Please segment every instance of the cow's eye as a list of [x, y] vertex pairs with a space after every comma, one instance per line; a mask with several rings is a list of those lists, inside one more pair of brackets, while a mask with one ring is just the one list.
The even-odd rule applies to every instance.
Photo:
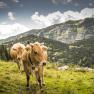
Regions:
[[35, 50], [34, 53], [34, 54], [38, 54]]

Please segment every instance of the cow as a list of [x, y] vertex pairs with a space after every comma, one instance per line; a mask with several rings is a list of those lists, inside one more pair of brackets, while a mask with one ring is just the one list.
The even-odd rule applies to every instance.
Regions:
[[24, 68], [24, 70], [26, 74], [27, 81], [27, 85], [26, 85], [28, 89], [29, 87], [29, 85], [30, 75], [33, 69], [35, 68], [34, 72], [35, 72], [36, 79], [41, 89], [44, 83], [43, 76], [43, 69], [47, 62], [47, 47], [42, 44], [38, 42], [34, 42], [36, 43], [31, 43], [27, 45], [22, 55], [22, 60]]
[[16, 62], [20, 71], [24, 70], [23, 69], [22, 57], [22, 53], [23, 53], [25, 49], [25, 45], [20, 43], [16, 43], [11, 47], [10, 51], [10, 55], [11, 57], [14, 61], [15, 62]]

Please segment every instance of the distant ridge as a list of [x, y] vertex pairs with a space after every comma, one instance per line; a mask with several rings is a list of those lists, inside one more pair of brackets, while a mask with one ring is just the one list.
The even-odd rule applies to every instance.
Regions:
[[50, 62], [55, 62], [67, 64], [76, 64], [82, 66], [86, 66], [94, 68], [94, 18], [87, 18], [83, 20], [73, 21], [68, 21], [64, 23], [58, 24], [42, 29], [37, 30], [33, 30], [20, 34], [19, 35], [10, 37], [6, 39], [1, 40], [0, 43], [1, 45], [5, 45], [7, 49], [10, 49], [11, 45], [12, 45], [17, 42], [20, 42], [26, 44], [29, 42], [36, 42], [34, 41], [44, 42], [44, 43], [48, 48], [49, 63]]

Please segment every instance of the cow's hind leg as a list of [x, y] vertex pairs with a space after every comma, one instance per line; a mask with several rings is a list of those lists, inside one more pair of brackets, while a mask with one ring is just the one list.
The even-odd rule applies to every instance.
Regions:
[[26, 87], [29, 88], [30, 75], [29, 71], [27, 67], [27, 65], [24, 61], [23, 66], [24, 64], [24, 69], [26, 76], [26, 84], [27, 82]]
[[30, 85], [29, 87], [30, 75], [28, 74], [26, 74], [27, 84], [26, 83], [26, 88], [29, 89]]

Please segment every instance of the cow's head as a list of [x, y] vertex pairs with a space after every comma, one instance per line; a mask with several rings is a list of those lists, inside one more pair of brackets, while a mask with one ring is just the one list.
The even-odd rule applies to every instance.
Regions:
[[15, 43], [12, 49], [12, 53], [16, 56], [16, 58], [18, 61], [21, 60], [22, 54], [25, 48], [25, 46], [24, 45], [20, 43], [16, 43], [16, 45]]
[[36, 43], [30, 44], [31, 45], [27, 47], [27, 49], [30, 53], [30, 57], [33, 63], [37, 64], [38, 65], [46, 65], [47, 59], [47, 47], [42, 44], [38, 42], [34, 42]]
[[17, 59], [20, 60], [21, 60], [23, 49], [22, 47], [18, 47], [17, 52]]

